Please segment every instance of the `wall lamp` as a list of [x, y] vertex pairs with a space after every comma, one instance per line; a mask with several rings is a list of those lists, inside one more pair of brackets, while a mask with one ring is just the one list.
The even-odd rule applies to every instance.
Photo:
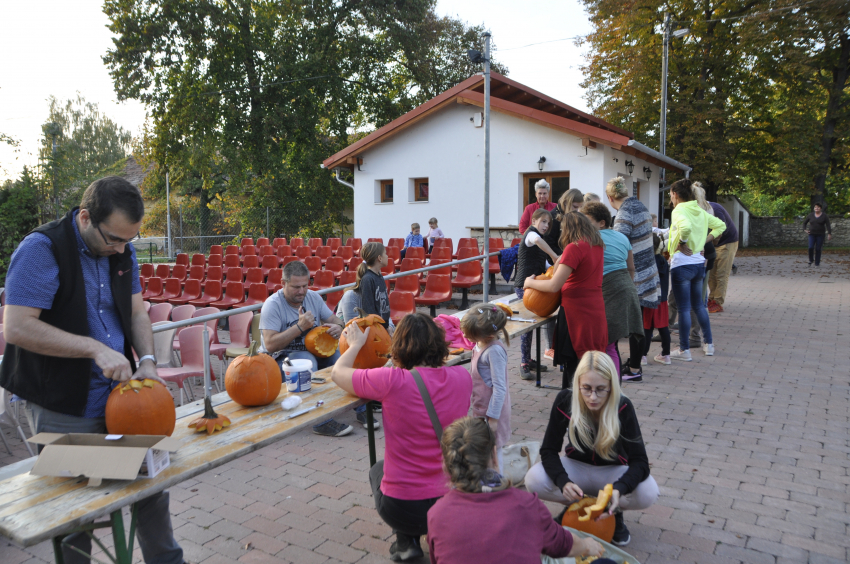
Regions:
[[635, 167], [634, 163], [630, 160], [625, 160], [625, 165], [630, 175], [632, 174]]
[[546, 160], [545, 156], [541, 156], [537, 163], [539, 171], [543, 171], [544, 165], [544, 164], [546, 161]]
[[643, 170], [646, 176], [646, 177], [648, 181], [651, 177], [652, 172], [650, 168], [648, 167], [644, 167]]

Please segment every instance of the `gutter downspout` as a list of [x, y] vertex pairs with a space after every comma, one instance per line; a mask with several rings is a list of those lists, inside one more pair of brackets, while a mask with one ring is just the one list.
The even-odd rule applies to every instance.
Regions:
[[[335, 167], [333, 171], [334, 173], [334, 177], [337, 182], [353, 190], [355, 189], [354, 184], [345, 181], [340, 178], [339, 167]], [[325, 165], [321, 165], [323, 169]]]

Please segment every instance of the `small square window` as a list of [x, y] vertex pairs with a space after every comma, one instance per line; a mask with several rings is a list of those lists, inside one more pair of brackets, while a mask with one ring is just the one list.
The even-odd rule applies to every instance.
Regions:
[[418, 178], [413, 180], [414, 186], [414, 201], [419, 202], [425, 202], [429, 201], [429, 182], [428, 178]]
[[381, 180], [380, 183], [380, 202], [384, 203], [393, 202], [393, 180]]

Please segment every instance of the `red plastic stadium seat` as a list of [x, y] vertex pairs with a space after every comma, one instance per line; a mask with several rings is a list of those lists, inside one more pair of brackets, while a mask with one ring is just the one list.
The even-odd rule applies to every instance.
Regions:
[[215, 266], [222, 267], [223, 265], [223, 255], [209, 255], [206, 268], [208, 269]]
[[322, 246], [322, 239], [320, 238], [310, 238], [308, 244], [308, 246], [312, 249], [314, 253], [318, 247]]
[[456, 278], [451, 283], [453, 288], [462, 288], [462, 302], [460, 308], [464, 310], [468, 309], [468, 290], [470, 287], [482, 284], [483, 280], [482, 267], [480, 261], [472, 261], [458, 265], [458, 270]]
[[240, 243], [240, 247], [242, 247], [244, 252], [244, 247], [249, 246], [253, 246], [254, 244], [253, 238], [242, 238]]
[[513, 247], [519, 244], [523, 240], [520, 238], [513, 238], [511, 242], [510, 246]]
[[404, 248], [404, 244], [405, 240], [404, 238], [390, 238], [388, 241], [387, 247], [396, 247], [400, 249]]
[[331, 248], [328, 246], [320, 246], [315, 249], [315, 256], [321, 259], [323, 266], [327, 261], [332, 255]]
[[451, 248], [447, 247], [437, 247], [435, 246], [432, 250], [430, 257], [432, 264], [435, 259], [438, 260], [445, 260], [450, 261], [452, 258]]
[[332, 272], [325, 270], [319, 270], [314, 274], [313, 284], [309, 288], [310, 290], [317, 291], [333, 287], [334, 283], [334, 276]]
[[321, 258], [313, 256], [308, 256], [310, 257], [305, 258], [303, 262], [307, 267], [311, 278], [315, 276], [316, 272], [318, 272], [322, 267]]
[[304, 246], [304, 239], [302, 238], [292, 238], [289, 243], [294, 252], [299, 247]]
[[181, 286], [179, 278], [166, 278], [164, 282], [164, 288], [162, 293], [157, 296], [150, 297], [149, 301], [153, 304], [163, 303], [179, 297], [181, 293]]
[[[212, 302], [209, 306], [222, 310], [226, 310], [236, 306], [241, 307], [245, 300], [245, 290], [242, 282], [227, 282], [225, 293], [220, 300]], [[262, 286], [264, 291], [266, 290], [264, 283]]]
[[285, 257], [281, 266], [284, 267], [291, 262], [299, 261], [300, 260], [298, 257], [292, 256], [288, 256], [286, 257]]
[[257, 239], [256, 246], [261, 248], [261, 247], [269, 245], [270, 243], [269, 239], [266, 237], [261, 237]]
[[182, 282], [187, 278], [187, 265], [183, 264], [177, 264], [172, 268], [172, 272], [171, 274], [173, 278], [176, 278]]
[[215, 255], [223, 256], [224, 253], [222, 245], [211, 245], [209, 253], [210, 256]]
[[405, 259], [410, 258], [420, 258], [424, 263], [425, 257], [425, 251], [424, 247], [411, 247], [406, 250], [405, 255]]
[[337, 256], [335, 257], [329, 257], [325, 265], [324, 269], [332, 272], [335, 278], [339, 278], [340, 274], [345, 270], [345, 265], [343, 259]]
[[289, 245], [283, 245], [276, 247], [276, 255], [278, 259], [278, 265], [282, 264], [285, 258], [293, 256], [292, 249]]
[[301, 246], [295, 249], [295, 256], [299, 258], [299, 260], [303, 260], [313, 255], [312, 249], [308, 246]]
[[354, 271], [355, 273], [360, 264], [364, 262], [363, 259], [358, 256], [356, 256], [351, 259], [350, 260], [348, 266], [349, 271]]
[[[498, 254], [493, 256], [489, 257], [488, 264], [488, 273], [492, 275], [499, 273], [501, 271]], [[500, 238], [490, 238], [489, 243], [489, 250], [491, 253], [495, 251], [504, 249], [504, 241]]]
[[248, 270], [252, 268], [259, 268], [260, 266], [259, 257], [255, 255], [247, 255], [243, 257], [243, 262], [242, 269], [243, 273], [247, 273]]
[[225, 255], [224, 269], [228, 269], [234, 267], [240, 267], [240, 258], [238, 255], [234, 255]]
[[340, 274], [339, 281], [339, 286], [350, 284], [356, 282], [356, 272], [352, 271], [346, 271]]
[[369, 238], [367, 239], [367, 243], [370, 242], [377, 242], [383, 244], [383, 238], [372, 237], [374, 238]]
[[239, 255], [239, 247], [235, 245], [230, 245], [226, 247], [225, 252], [225, 256], [232, 255]]
[[335, 255], [338, 248], [342, 246], [341, 238], [327, 238], [327, 244], [331, 249], [333, 255]]
[[[443, 268], [438, 268], [427, 272], [427, 276], [436, 275], [446, 275], [451, 276], [451, 267], [447, 266]], [[438, 259], [434, 260], [431, 260], [429, 266], [437, 266], [442, 264], [446, 264], [450, 262], [448, 259]]]
[[354, 256], [359, 256], [360, 250], [362, 247], [362, 239], [358, 238], [352, 238], [354, 237], [346, 239], [346, 246], [350, 246], [352, 248]]
[[170, 277], [170, 266], [166, 264], [160, 264], [156, 266], [155, 276], [163, 279], [164, 280]]
[[419, 297], [414, 298], [415, 304], [430, 307], [430, 312], [432, 317], [436, 317], [436, 305], [451, 300], [452, 295], [451, 280], [449, 275], [442, 274], [438, 275], [430, 274], [426, 280], [426, 285], [425, 289]]
[[241, 282], [243, 281], [242, 269], [238, 267], [232, 267], [226, 270], [226, 277], [224, 281], [225, 283], [234, 281]]
[[157, 277], [153, 276], [147, 280], [147, 289], [142, 295], [143, 300], [150, 300], [150, 298], [158, 296], [162, 293], [163, 289], [163, 283], [162, 278]]
[[261, 267], [264, 277], [269, 275], [267, 274], [273, 269], [278, 268], [279, 264], [278, 257], [272, 254], [264, 256], [261, 265]]
[[189, 301], [187, 304], [202, 308], [220, 299], [222, 294], [222, 282], [219, 280], [207, 280], [204, 289], [204, 294], [200, 298]]
[[205, 255], [201, 254], [193, 254], [190, 265], [193, 266], [199, 265], [204, 267], [206, 264], [206, 259]]
[[266, 256], [275, 254], [275, 248], [270, 245], [265, 245], [261, 247], [259, 247], [259, 255], [261, 258], [261, 260]]
[[403, 317], [409, 314], [416, 312], [416, 306], [414, 297], [411, 293], [396, 290], [389, 294], [390, 316], [394, 324], [398, 324]]
[[261, 268], [249, 268], [246, 273], [245, 279], [243, 282], [246, 287], [256, 283], [263, 284], [265, 283], [265, 277]]
[[354, 257], [354, 252], [352, 246], [342, 246], [337, 249], [336, 253], [336, 257], [342, 259], [344, 264], [347, 266], [350, 260], [350, 259]]
[[394, 268], [400, 264], [401, 260], [400, 248], [396, 247], [389, 246], [385, 248], [388, 257], [389, 263]]
[[339, 290], [325, 294], [326, 306], [334, 312], [336, 308], [344, 293], [344, 290]]
[[248, 296], [244, 303], [239, 305], [240, 307], [262, 303], [268, 298], [270, 293], [268, 288], [265, 283], [251, 283], [248, 289]]
[[287, 245], [287, 239], [285, 238], [275, 238], [272, 243], [272, 246], [276, 248], [282, 246]]
[[189, 266], [189, 258], [188, 254], [184, 253], [178, 253], [175, 258], [175, 264], [180, 265]]
[[282, 269], [276, 268], [269, 271], [267, 281], [267, 287], [270, 293], [273, 292], [276, 286], [281, 285], [282, 287]]
[[182, 294], [178, 297], [170, 299], [169, 301], [174, 307], [185, 305], [192, 301], [200, 298], [201, 294], [201, 289], [200, 280], [189, 278], [186, 281]]
[[421, 288], [420, 287], [420, 280], [418, 275], [412, 274], [414, 275], [403, 276], [395, 279], [395, 283], [394, 292], [409, 292], [413, 297], [419, 296]]
[[153, 277], [155, 269], [153, 263], [141, 263], [140, 266], [140, 274], [143, 278], [147, 279]]
[[204, 288], [207, 283], [211, 281], [216, 281], [221, 283], [223, 279], [223, 269], [220, 267], [212, 267], [206, 272], [206, 277], [201, 283], [201, 287]]

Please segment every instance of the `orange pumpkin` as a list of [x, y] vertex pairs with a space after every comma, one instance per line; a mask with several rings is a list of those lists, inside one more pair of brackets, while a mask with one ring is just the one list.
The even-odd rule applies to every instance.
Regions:
[[[346, 326], [356, 323], [362, 331], [371, 328], [368, 340], [363, 346], [355, 359], [353, 367], [357, 369], [379, 368], [384, 366], [389, 359], [392, 343], [392, 339], [387, 331], [383, 326], [384, 321], [380, 315], [372, 314], [367, 316], [353, 319]], [[344, 353], [349, 347], [344, 335], [340, 337], [339, 346], [340, 352]]]
[[328, 358], [336, 352], [339, 345], [339, 340], [331, 336], [328, 332], [329, 327], [325, 326], [320, 326], [311, 330], [305, 337], [304, 342], [307, 350], [312, 354], [318, 358]]
[[114, 388], [107, 400], [105, 420], [109, 434], [134, 435], [172, 435], [176, 421], [176, 412], [173, 397], [165, 386], [151, 378], [143, 380], [131, 380]]
[[[561, 303], [561, 292], [544, 292], [530, 288], [525, 288], [523, 296], [523, 303], [526, 308], [533, 313], [541, 317], [547, 317], [556, 311]], [[543, 281], [552, 279], [553, 267], [550, 267], [545, 273], [536, 277], [535, 279]]]
[[564, 515], [562, 521], [562, 526], [568, 526], [574, 529], [591, 534], [606, 542], [612, 542], [615, 526], [615, 519], [610, 515], [597, 521], [596, 519], [604, 513], [613, 493], [613, 484], [607, 484], [604, 489], [600, 490], [596, 498], [591, 497], [585, 498], [570, 505]]
[[281, 371], [276, 361], [269, 355], [256, 353], [259, 343], [255, 341], [251, 344], [248, 354], [237, 357], [227, 369], [225, 377], [225, 387], [231, 399], [238, 404], [246, 407], [267, 405], [274, 401], [280, 393], [282, 382]]

